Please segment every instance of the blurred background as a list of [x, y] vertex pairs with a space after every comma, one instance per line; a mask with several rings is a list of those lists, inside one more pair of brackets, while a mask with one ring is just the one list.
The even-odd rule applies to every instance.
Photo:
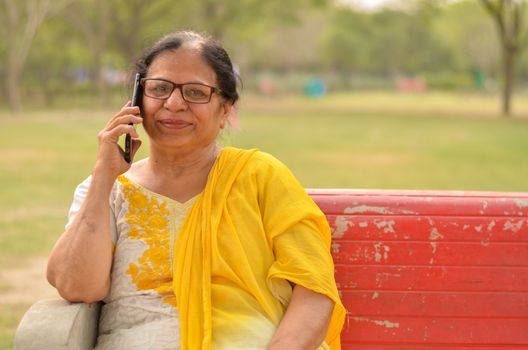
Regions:
[[[220, 137], [221, 144], [259, 148], [275, 155], [290, 167], [305, 187], [453, 190], [462, 191], [528, 191], [528, 49], [528, 6], [525, 0], [221, 0], [5, 0], [0, 3], [0, 147], [3, 158], [0, 167], [0, 349], [10, 349], [14, 332], [22, 315], [35, 300], [56, 295], [44, 279], [45, 258], [63, 229], [75, 186], [89, 175], [97, 154], [97, 133], [130, 97], [127, 70], [141, 51], [167, 32], [184, 29], [210, 32], [225, 45], [242, 79], [238, 120], [231, 120], [231, 128]], [[139, 158], [146, 156], [148, 145], [143, 145]]]

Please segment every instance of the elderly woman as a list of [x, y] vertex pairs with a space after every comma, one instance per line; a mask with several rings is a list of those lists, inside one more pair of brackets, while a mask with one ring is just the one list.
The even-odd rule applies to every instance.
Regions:
[[[224, 49], [213, 39], [193, 32], [177, 32], [163, 38], [146, 51], [136, 64], [134, 73], [140, 73], [142, 93], [140, 108], [127, 103], [107, 124], [99, 134], [99, 152], [90, 177], [77, 187], [65, 231], [54, 247], [48, 262], [48, 280], [65, 299], [74, 302], [104, 301], [96, 349], [337, 349], [345, 312], [339, 298], [334, 279], [329, 227], [323, 215], [287, 168], [272, 156], [259, 151], [219, 147], [215, 142], [238, 98], [236, 79], [230, 59]], [[132, 156], [142, 144], [133, 125], [142, 124], [149, 138], [149, 158], [128, 164], [118, 143], [119, 137], [127, 133], [133, 138]]]

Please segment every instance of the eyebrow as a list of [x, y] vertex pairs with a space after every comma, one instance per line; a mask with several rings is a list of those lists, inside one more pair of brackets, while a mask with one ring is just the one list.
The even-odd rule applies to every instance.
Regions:
[[174, 84], [186, 84], [193, 83], [205, 85], [211, 86], [213, 85], [202, 81], [197, 80], [193, 80], [181, 83], [177, 83], [171, 80], [161, 77], [153, 76], [155, 77], [148, 77], [148, 76], [144, 78], [147, 79], [152, 79], [161, 80], [173, 83]]

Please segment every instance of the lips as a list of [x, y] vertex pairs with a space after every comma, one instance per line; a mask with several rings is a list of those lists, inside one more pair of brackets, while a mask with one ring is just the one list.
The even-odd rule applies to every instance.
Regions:
[[157, 121], [164, 127], [170, 129], [176, 129], [176, 130], [185, 128], [191, 125], [191, 123], [182, 120], [176, 119], [166, 119], [162, 120]]

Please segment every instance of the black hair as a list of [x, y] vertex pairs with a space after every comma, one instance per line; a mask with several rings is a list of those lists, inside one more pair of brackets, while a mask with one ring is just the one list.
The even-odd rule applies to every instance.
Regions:
[[234, 70], [230, 57], [218, 41], [206, 34], [202, 34], [192, 31], [177, 31], [169, 34], [161, 38], [149, 48], [145, 50], [136, 62], [132, 69], [131, 76], [135, 76], [136, 73], [140, 73], [141, 78], [145, 77], [149, 67], [153, 63], [154, 59], [164, 52], [178, 49], [185, 43], [196, 43], [199, 45], [201, 54], [206, 63], [213, 69], [216, 74], [218, 87], [221, 91], [221, 95], [227, 100], [234, 103], [239, 99], [239, 95], [237, 91], [237, 80], [241, 80]]

